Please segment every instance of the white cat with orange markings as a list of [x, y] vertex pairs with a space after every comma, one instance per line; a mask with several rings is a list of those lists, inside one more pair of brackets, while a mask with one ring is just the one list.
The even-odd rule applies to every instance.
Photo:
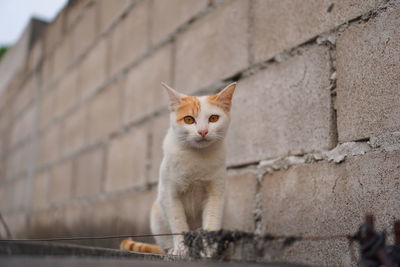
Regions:
[[[151, 230], [153, 234], [166, 233], [180, 233], [200, 228], [211, 231], [221, 229], [224, 201], [226, 175], [224, 139], [229, 126], [232, 97], [237, 83], [232, 83], [216, 95], [206, 96], [186, 96], [163, 84], [168, 94], [170, 102], [170, 125], [163, 144], [164, 157], [161, 164], [157, 198], [151, 209]], [[183, 235], [156, 237], [157, 244], [163, 249], [175, 255], [187, 255], [187, 250], [183, 243]]]

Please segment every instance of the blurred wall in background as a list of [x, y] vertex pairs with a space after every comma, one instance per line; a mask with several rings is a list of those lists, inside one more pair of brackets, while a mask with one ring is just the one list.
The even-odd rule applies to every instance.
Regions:
[[[17, 44], [9, 50], [0, 64], [0, 210], [15, 237], [33, 237], [149, 233], [148, 213], [155, 195], [161, 158], [161, 145], [168, 123], [167, 99], [159, 83], [163, 81], [187, 94], [206, 94], [215, 92], [229, 82], [239, 80], [232, 115], [233, 120], [227, 142], [229, 175], [224, 228], [261, 233], [323, 235], [354, 232], [367, 211], [378, 216], [378, 227], [387, 228], [400, 213], [400, 5], [398, 1], [372, 0], [312, 0], [308, 1], [240, 0], [97, 0], [70, 1], [50, 25], [33, 20]], [[350, 265], [346, 241], [314, 243], [299, 242], [272, 259], [328, 265]], [[115, 240], [97, 244], [115, 246], [119, 240]], [[4, 230], [0, 225], [0, 235], [5, 236]]]

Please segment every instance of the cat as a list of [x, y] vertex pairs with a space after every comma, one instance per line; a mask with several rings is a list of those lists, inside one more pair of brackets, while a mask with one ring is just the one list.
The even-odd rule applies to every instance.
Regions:
[[[222, 225], [226, 177], [225, 154], [224, 139], [230, 123], [230, 113], [233, 95], [236, 87], [236, 83], [231, 83], [218, 93], [210, 96], [188, 96], [180, 93], [167, 85], [162, 83], [169, 96], [170, 126], [164, 139], [163, 146], [164, 157], [161, 163], [157, 197], [151, 208], [150, 221], [151, 230], [153, 234], [166, 233], [181, 233], [200, 228], [210, 231], [220, 230]], [[184, 244], [182, 235], [172, 236], [155, 236], [158, 246], [163, 250], [155, 250], [150, 252], [157, 253], [164, 251], [174, 255], [187, 256], [188, 250]], [[131, 250], [129, 246], [134, 247], [140, 247], [124, 239], [125, 245], [121, 244], [121, 248]], [[149, 250], [144, 244], [140, 244], [142, 251]], [[213, 251], [209, 250], [205, 256], [213, 256]]]

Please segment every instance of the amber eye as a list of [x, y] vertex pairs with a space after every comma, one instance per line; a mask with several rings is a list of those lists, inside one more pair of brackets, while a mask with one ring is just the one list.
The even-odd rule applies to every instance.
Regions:
[[209, 118], [209, 122], [212, 122], [213, 123], [218, 121], [219, 117], [218, 115], [211, 115]]
[[191, 116], [185, 116], [183, 119], [186, 124], [193, 124], [195, 121], [195, 119]]

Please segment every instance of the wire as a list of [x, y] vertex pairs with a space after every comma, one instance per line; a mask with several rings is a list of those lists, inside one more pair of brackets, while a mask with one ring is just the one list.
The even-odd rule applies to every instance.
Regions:
[[80, 240], [94, 240], [107, 239], [128, 238], [130, 237], [133, 238], [151, 237], [158, 236], [169, 236], [180, 235], [184, 235], [184, 233], [168, 233], [164, 234], [153, 234], [131, 235], [116, 235], [98, 236], [94, 236], [74, 237], [70, 237], [48, 238], [43, 238], [21, 239], [0, 239], [0, 242], [28, 242], [33, 241], [31, 242], [38, 241], [59, 241]]

